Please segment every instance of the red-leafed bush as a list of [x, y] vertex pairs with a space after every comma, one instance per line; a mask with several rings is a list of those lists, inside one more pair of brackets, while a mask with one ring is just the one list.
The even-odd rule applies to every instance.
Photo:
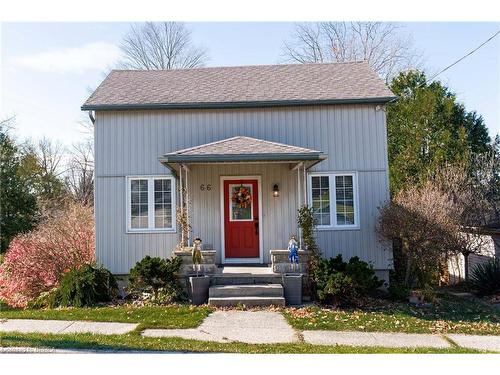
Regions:
[[42, 293], [56, 287], [65, 273], [82, 265], [95, 262], [94, 241], [94, 220], [91, 208], [74, 203], [70, 203], [55, 216], [40, 224], [34, 231], [15, 237], [10, 245], [3, 262], [0, 266], [0, 298], [13, 307], [25, 307], [29, 301], [37, 297]]

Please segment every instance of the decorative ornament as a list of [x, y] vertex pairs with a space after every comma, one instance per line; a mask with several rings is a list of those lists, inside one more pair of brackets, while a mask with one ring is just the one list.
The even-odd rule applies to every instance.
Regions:
[[297, 241], [296, 240], [294, 235], [293, 234], [290, 238], [288, 245], [289, 256], [289, 260], [293, 267], [294, 263], [298, 267], [299, 262], [299, 258], [298, 251], [299, 250]]
[[232, 197], [232, 201], [236, 206], [236, 207], [241, 209], [249, 207], [252, 201], [252, 196], [251, 198], [250, 190], [242, 185], [242, 186], [235, 188], [234, 189]]
[[201, 250], [201, 246], [202, 240], [199, 238], [195, 238], [193, 241], [192, 255], [193, 267], [193, 268], [196, 272], [196, 273], [198, 277], [198, 273], [201, 269], [202, 255]]

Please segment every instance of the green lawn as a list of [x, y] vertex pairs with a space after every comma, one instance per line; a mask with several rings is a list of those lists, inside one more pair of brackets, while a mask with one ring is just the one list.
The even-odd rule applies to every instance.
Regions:
[[178, 305], [147, 307], [133, 307], [128, 305], [113, 307], [79, 308], [41, 309], [28, 309], [24, 310], [10, 309], [0, 309], [0, 318], [25, 319], [76, 320], [114, 322], [140, 323], [139, 329], [150, 328], [193, 328], [199, 326], [205, 317], [209, 315], [212, 310], [207, 307], [201, 307], [186, 305]]
[[110, 336], [83, 334], [71, 334], [59, 335], [4, 333], [0, 333], [0, 346], [21, 346], [67, 349], [119, 350], [132, 350], [190, 352], [216, 352], [239, 353], [357, 353], [478, 353], [473, 350], [460, 348], [455, 346], [448, 349], [418, 348], [397, 348], [334, 346], [319, 346], [302, 343], [290, 344], [266, 344], [220, 343], [199, 341], [176, 338], [145, 338], [135, 332], [124, 335], [114, 335]]
[[378, 331], [416, 333], [459, 333], [500, 335], [500, 311], [477, 300], [470, 300], [441, 294], [437, 303], [429, 307], [420, 307], [412, 306], [407, 303], [376, 303], [369, 307], [361, 309], [347, 309], [333, 310], [316, 306], [285, 310], [284, 314], [289, 323], [296, 329], [307, 330]]

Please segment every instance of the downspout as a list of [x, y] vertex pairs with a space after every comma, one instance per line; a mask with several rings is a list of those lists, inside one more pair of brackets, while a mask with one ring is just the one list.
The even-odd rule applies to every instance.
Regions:
[[95, 125], [95, 117], [92, 111], [88, 111], [88, 115], [93, 125], [94, 123]]

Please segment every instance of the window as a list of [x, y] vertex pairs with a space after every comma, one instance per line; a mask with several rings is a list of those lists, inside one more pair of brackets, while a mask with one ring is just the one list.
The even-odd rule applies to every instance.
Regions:
[[330, 201], [329, 176], [313, 176], [311, 180], [312, 198], [312, 206], [314, 210], [314, 214], [317, 225], [322, 226], [329, 226], [331, 222], [330, 219], [331, 214], [330, 209]]
[[354, 225], [354, 198], [353, 175], [346, 175], [344, 176], [335, 176], [336, 207], [336, 221], [337, 225]]
[[250, 200], [248, 204], [243, 205], [239, 207], [232, 199], [234, 195], [240, 193], [242, 190], [244, 194], [248, 194], [251, 198], [253, 195], [253, 188], [251, 184], [229, 184], [229, 203], [230, 217], [230, 221], [253, 221], [253, 202]]
[[331, 174], [311, 174], [309, 177], [309, 194], [310, 204], [313, 208], [316, 225], [321, 229], [336, 229], [349, 228], [354, 229], [359, 228], [357, 186], [357, 177], [356, 173], [333, 173]]
[[127, 230], [131, 232], [154, 231], [174, 231], [174, 226], [175, 198], [174, 179], [171, 177], [127, 177]]

